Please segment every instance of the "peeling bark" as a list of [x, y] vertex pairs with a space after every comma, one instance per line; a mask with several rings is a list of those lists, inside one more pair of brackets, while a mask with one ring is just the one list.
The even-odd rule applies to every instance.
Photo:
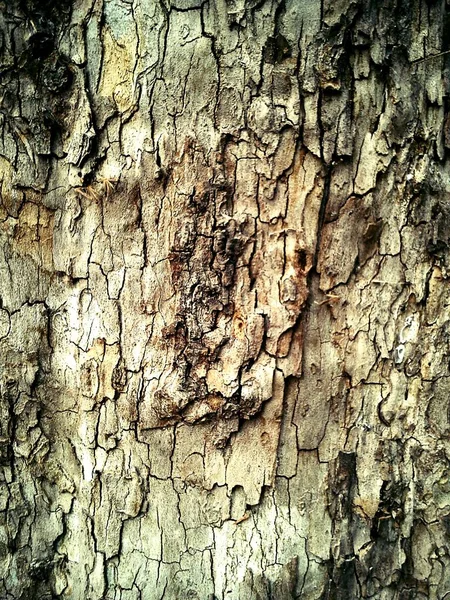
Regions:
[[221, 599], [444, 599], [450, 591], [449, 375], [449, 198], [449, 8], [443, 0], [328, 1], [268, 0], [64, 0], [0, 0], [0, 356], [0, 599], [136, 600]]

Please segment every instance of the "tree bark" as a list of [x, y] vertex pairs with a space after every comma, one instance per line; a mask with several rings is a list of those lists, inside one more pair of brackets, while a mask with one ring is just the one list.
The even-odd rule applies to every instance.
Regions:
[[449, 322], [450, 152], [449, 79], [450, 8], [444, 0], [59, 0], [0, 1], [0, 286], [0, 598], [6, 600], [353, 599], [443, 599], [450, 595], [450, 425]]

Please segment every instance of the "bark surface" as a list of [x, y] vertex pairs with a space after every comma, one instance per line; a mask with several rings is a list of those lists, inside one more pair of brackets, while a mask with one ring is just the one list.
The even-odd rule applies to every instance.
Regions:
[[449, 81], [450, 7], [442, 0], [13, 0], [0, 2], [0, 594], [1, 600], [209, 600], [442, 599], [450, 595], [450, 402], [449, 341], [450, 146]]

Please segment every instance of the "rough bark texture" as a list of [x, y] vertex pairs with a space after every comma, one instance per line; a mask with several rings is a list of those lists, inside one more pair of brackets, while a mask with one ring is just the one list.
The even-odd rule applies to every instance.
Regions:
[[0, 2], [0, 294], [1, 405], [0, 409], [0, 599], [5, 600], [51, 599], [84, 600], [277, 599], [444, 599], [450, 594], [450, 418], [449, 327], [450, 145], [449, 86], [450, 9], [443, 0], [64, 0], [11, 0]]

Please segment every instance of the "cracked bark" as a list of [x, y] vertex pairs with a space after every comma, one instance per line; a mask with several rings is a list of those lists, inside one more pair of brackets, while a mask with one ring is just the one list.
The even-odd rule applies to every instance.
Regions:
[[449, 375], [449, 193], [449, 8], [443, 0], [330, 1], [264, 0], [133, 0], [0, 1], [0, 283], [0, 599], [95, 600], [261, 599], [444, 598], [450, 593]]

